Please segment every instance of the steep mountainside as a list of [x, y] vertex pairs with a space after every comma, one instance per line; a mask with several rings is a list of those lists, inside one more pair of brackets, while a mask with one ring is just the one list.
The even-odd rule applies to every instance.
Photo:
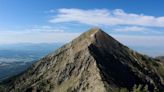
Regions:
[[134, 51], [123, 45], [107, 34], [98, 28], [93, 28], [79, 36], [79, 37], [75, 39], [71, 42], [65, 45], [59, 49], [57, 51], [46, 56], [32, 66], [25, 72], [10, 80], [7, 85], [5, 92], [119, 92], [123, 88], [127, 88], [130, 92], [135, 85], [142, 85], [148, 87], [149, 91], [160, 92], [164, 91], [164, 65], [154, 59], [147, 56], [144, 56]]

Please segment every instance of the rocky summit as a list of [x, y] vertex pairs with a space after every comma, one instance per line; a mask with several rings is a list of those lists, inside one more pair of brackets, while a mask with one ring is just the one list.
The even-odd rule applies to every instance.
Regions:
[[[113, 38], [99, 28], [93, 28], [88, 31], [84, 33], [69, 43], [60, 48], [54, 52], [48, 55], [41, 59], [30, 67], [29, 69], [24, 72], [5, 81], [5, 87], [2, 92], [150, 92], [164, 92], [164, 64], [159, 61], [159, 60], [151, 58], [145, 55], [140, 54], [130, 49]], [[134, 91], [139, 90], [141, 91]]]

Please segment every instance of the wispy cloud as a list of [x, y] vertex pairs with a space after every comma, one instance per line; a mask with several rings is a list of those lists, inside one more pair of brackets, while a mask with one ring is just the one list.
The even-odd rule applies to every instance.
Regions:
[[24, 31], [27, 32], [56, 32], [61, 33], [59, 32], [64, 32], [64, 30], [60, 28], [55, 28], [51, 26], [47, 25], [41, 26], [36, 25], [30, 28], [25, 29]]
[[75, 33], [68, 32], [62, 29], [52, 28], [54, 27], [48, 26], [36, 26], [22, 30], [12, 31], [7, 30], [1, 31], [0, 38], [0, 44], [6, 44], [23, 43], [49, 43], [60, 42], [64, 42], [64, 43], [69, 41], [73, 39], [79, 35], [79, 33], [73, 32]]
[[161, 42], [164, 42], [164, 36], [154, 36], [150, 35], [152, 36], [148, 35], [147, 36], [135, 35], [137, 36], [131, 35], [112, 35], [115, 39], [116, 37], [116, 39], [124, 44], [128, 45], [129, 46], [142, 46], [149, 47], [162, 46], [160, 47], [164, 46], [164, 43]]
[[76, 9], [74, 8], [70, 9], [62, 8], [64, 9], [59, 9], [54, 13], [57, 13], [57, 15], [54, 15], [49, 21], [52, 23], [70, 22], [76, 22], [91, 25], [97, 26], [98, 25], [105, 25], [109, 26], [116, 25], [135, 25], [139, 26], [154, 27], [164, 27], [164, 16], [158, 17], [146, 15], [142, 14], [128, 13], [121, 9], [110, 10], [106, 9], [88, 9], [90, 10]]
[[131, 26], [125, 26], [127, 27], [115, 28], [114, 31], [121, 32], [139, 32], [146, 31], [150, 31], [151, 29], [145, 27]]

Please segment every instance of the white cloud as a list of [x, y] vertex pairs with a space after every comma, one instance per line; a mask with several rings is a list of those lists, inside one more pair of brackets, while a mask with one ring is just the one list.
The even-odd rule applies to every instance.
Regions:
[[130, 46], [139, 46], [152, 47], [159, 46], [163, 47], [164, 45], [163, 41], [164, 43], [164, 36], [145, 36], [135, 35], [137, 36], [133, 35], [112, 35], [113, 37], [122, 43], [127, 45]]
[[22, 43], [49, 43], [62, 42], [66, 42], [70, 41], [74, 38], [80, 34], [78, 33], [69, 33], [65, 32], [61, 33], [28, 33], [30, 34], [24, 33], [20, 33], [8, 32], [10, 33], [1, 34], [0, 37], [1, 35], [0, 40], [0, 44], [7, 44]]
[[149, 30], [149, 31], [151, 30], [145, 27], [131, 26], [126, 26], [128, 27], [115, 28], [114, 31], [123, 32], [130, 32], [128, 31], [135, 32], [145, 31]]
[[[73, 33], [69, 32], [63, 30], [62, 32], [60, 31], [55, 31], [60, 29], [52, 29], [55, 30], [50, 32], [45, 31], [39, 32], [41, 31], [36, 31], [29, 29], [29, 31], [1, 31], [0, 38], [0, 44], [5, 44], [22, 43], [45, 43], [62, 42], [68, 42], [72, 40], [76, 37], [80, 35], [82, 33], [71, 32]], [[122, 43], [127, 45], [130, 46], [134, 46], [132, 45], [139, 46], [148, 46], [146, 47], [153, 46], [164, 46], [164, 43], [161, 42], [164, 42], [164, 36], [142, 36], [136, 35], [138, 36], [130, 35], [121, 35], [111, 34], [111, 36], [112, 36]]]
[[77, 22], [86, 24], [91, 25], [97, 26], [98, 25], [105, 25], [109, 26], [114, 25], [136, 25], [140, 26], [155, 27], [164, 27], [164, 16], [158, 17], [152, 16], [141, 14], [127, 13], [124, 11], [120, 9], [111, 10], [105, 9], [91, 9], [87, 10], [79, 9], [73, 9], [75, 8], [69, 9], [64, 8], [62, 9], [58, 9], [56, 13], [58, 14], [56, 15], [54, 15], [52, 19], [48, 20], [52, 23], [70, 22]]
[[0, 44], [6, 44], [23, 43], [47, 43], [62, 42], [66, 42], [71, 41], [71, 40], [79, 35], [79, 33], [75, 33], [67, 32], [61, 29], [57, 29], [53, 28], [50, 26], [37, 26], [27, 29], [19, 31], [1, 31], [0, 38]]
[[30, 28], [25, 29], [24, 31], [27, 32], [64, 32], [64, 30], [59, 28], [55, 28], [51, 26], [46, 25], [42, 26], [38, 26], [36, 25]]

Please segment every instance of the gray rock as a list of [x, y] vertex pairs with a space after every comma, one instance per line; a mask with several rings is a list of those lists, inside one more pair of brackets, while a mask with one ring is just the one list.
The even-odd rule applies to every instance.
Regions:
[[132, 50], [120, 43], [110, 36], [98, 28], [92, 28], [75, 39], [71, 42], [65, 45], [53, 53], [51, 53], [43, 58], [32, 66], [25, 72], [10, 80], [13, 80], [7, 83], [9, 84], [5, 90], [7, 92], [119, 92], [119, 88], [126, 88], [131, 90], [135, 84], [137, 85], [141, 84], [142, 85], [147, 85], [149, 90], [152, 91], [160, 92], [164, 90], [164, 74], [163, 72], [164, 68], [162, 64], [149, 57], [140, 54]]

